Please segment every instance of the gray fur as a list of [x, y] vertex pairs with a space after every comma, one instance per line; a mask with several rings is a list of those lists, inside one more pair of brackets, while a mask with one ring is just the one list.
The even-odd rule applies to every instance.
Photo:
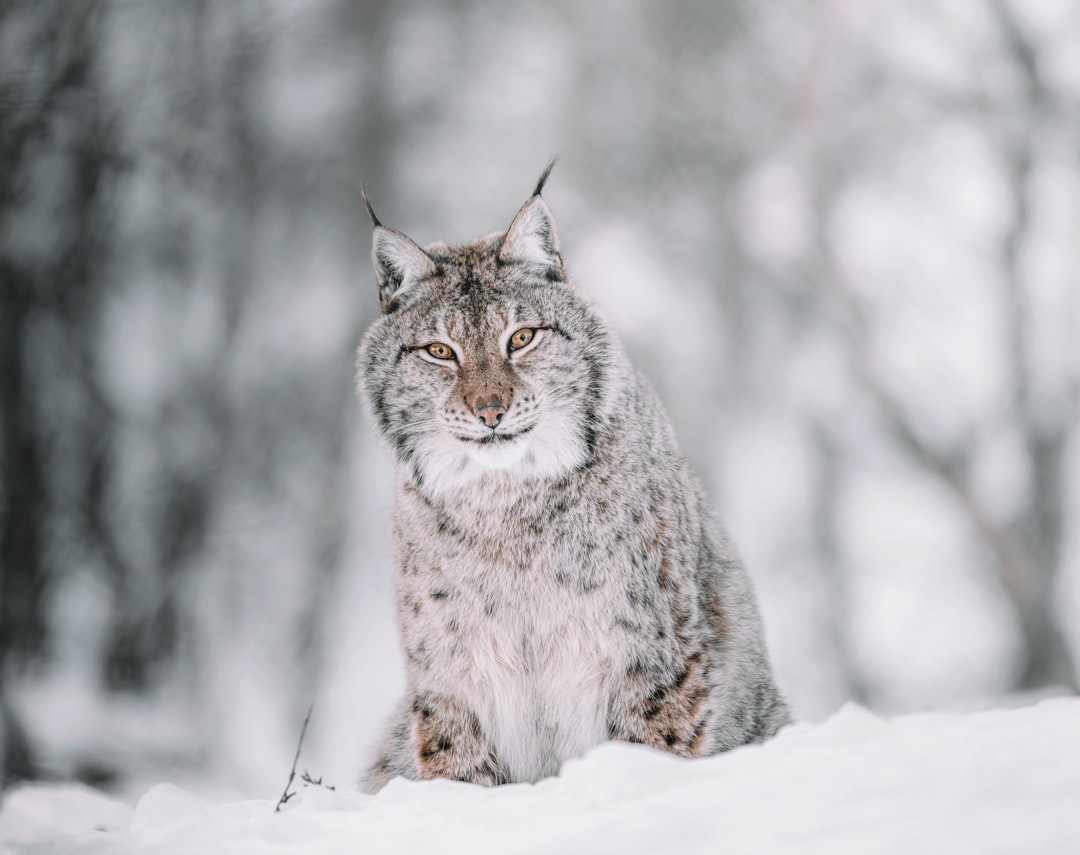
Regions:
[[[655, 393], [632, 368], [614, 335], [595, 309], [566, 279], [551, 213], [538, 193], [523, 205], [510, 229], [464, 246], [420, 248], [398, 232], [377, 226], [374, 258], [384, 312], [367, 333], [359, 351], [358, 380], [377, 426], [398, 460], [398, 483], [393, 528], [397, 617], [407, 663], [407, 692], [364, 779], [365, 790], [376, 791], [393, 777], [445, 777], [488, 784], [534, 780], [557, 773], [562, 762], [607, 739], [644, 743], [684, 756], [703, 756], [769, 738], [791, 719], [786, 705], [774, 685], [751, 585], [733, 546], [716, 526]], [[538, 329], [530, 345], [510, 354], [507, 338], [520, 328]], [[505, 411], [493, 428], [476, 415], [495, 400]], [[457, 360], [435, 360], [426, 348], [435, 341], [452, 346]]]

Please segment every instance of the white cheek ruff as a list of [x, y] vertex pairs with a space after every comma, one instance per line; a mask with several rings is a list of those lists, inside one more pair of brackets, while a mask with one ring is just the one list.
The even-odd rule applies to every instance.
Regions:
[[426, 488], [437, 494], [445, 495], [461, 490], [474, 488], [478, 480], [493, 476], [518, 480], [559, 478], [581, 465], [585, 461], [586, 452], [576, 421], [558, 409], [546, 412], [527, 433], [515, 439], [491, 444], [464, 441], [442, 430], [427, 435], [418, 446], [418, 465]]
[[521, 436], [515, 439], [493, 444], [487, 444], [469, 441], [463, 443], [466, 453], [470, 459], [486, 469], [500, 470], [509, 468], [520, 462], [525, 456], [528, 450], [529, 436]]
[[585, 462], [587, 452], [578, 428], [578, 422], [560, 410], [547, 411], [530, 434], [529, 450], [524, 462], [528, 464], [532, 475], [552, 479], [560, 477], [577, 468]]

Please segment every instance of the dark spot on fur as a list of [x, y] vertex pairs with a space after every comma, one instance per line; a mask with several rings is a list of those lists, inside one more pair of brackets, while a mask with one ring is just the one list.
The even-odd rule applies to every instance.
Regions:
[[601, 398], [601, 388], [604, 376], [603, 370], [596, 356], [587, 356], [588, 372], [587, 389], [584, 398], [585, 407], [581, 424], [581, 438], [585, 447], [586, 457], [585, 463], [582, 468], [586, 468], [594, 464], [597, 453], [600, 422], [598, 408]]
[[437, 530], [440, 535], [448, 535], [452, 537], [461, 544], [468, 546], [472, 544], [473, 538], [456, 526], [450, 518], [445, 514], [440, 512], [437, 517]]
[[420, 642], [415, 648], [409, 647], [406, 648], [406, 655], [409, 662], [421, 670], [426, 671], [430, 669], [431, 665], [431, 659], [425, 642]]
[[446, 625], [446, 629], [449, 633], [454, 634], [458, 633], [460, 629], [458, 619], [451, 619]]
[[546, 268], [545, 273], [545, 278], [550, 282], [563, 282], [565, 276], [563, 267], [561, 254], [555, 252], [554, 256], [557, 262], [556, 265]]
[[385, 431], [388, 429], [388, 415], [385, 402], [386, 388], [380, 385], [372, 394], [372, 407], [375, 414]]
[[665, 743], [669, 746], [673, 745], [677, 742], [677, 738], [675, 734], [669, 731], [665, 734], [664, 739]]
[[599, 580], [592, 575], [580, 577], [578, 581], [578, 588], [580, 592], [585, 594], [590, 593], [598, 589], [601, 585]]
[[430, 590], [430, 596], [432, 600], [440, 601], [449, 599], [452, 595], [452, 591], [446, 589], [439, 588]]
[[453, 745], [452, 741], [446, 735], [440, 735], [437, 742], [437, 750], [442, 751], [448, 751], [452, 749]]
[[634, 585], [627, 587], [626, 593], [629, 603], [636, 608], [651, 610], [653, 607], [653, 599], [647, 590]]
[[658, 716], [663, 708], [664, 699], [667, 695], [667, 689], [662, 686], [658, 686], [657, 688], [652, 690], [646, 698], [642, 713], [646, 721], [650, 721]]
[[707, 720], [703, 717], [697, 723], [689, 738], [688, 743], [690, 749], [693, 754], [701, 754], [700, 747], [703, 736], [705, 732]]
[[614, 620], [614, 626], [615, 626], [631, 634], [638, 634], [641, 630], [641, 625], [630, 619], [622, 616], [617, 616]]

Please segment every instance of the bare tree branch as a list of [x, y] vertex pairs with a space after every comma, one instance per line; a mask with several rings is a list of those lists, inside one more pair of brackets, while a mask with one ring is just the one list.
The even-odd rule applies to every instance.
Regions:
[[1041, 105], [1048, 100], [1049, 90], [1044, 81], [1039, 67], [1038, 50], [1023, 30], [1016, 18], [1008, 0], [989, 0], [989, 6], [1005, 41], [1005, 45], [1016, 65], [1026, 89], [1026, 100], [1032, 105]]
[[968, 521], [975, 537], [991, 551], [996, 576], [1017, 615], [1025, 645], [1017, 682], [1018, 687], [1031, 688], [1052, 683], [1076, 687], [1076, 677], [1060, 627], [1055, 622], [1052, 599], [1063, 534], [1064, 481], [1059, 474], [1067, 432], [1059, 416], [1053, 426], [1041, 421], [1029, 388], [1028, 326], [1025, 285], [1020, 257], [1032, 226], [1027, 210], [1034, 151], [1029, 137], [1021, 136], [1021, 145], [1013, 147], [1012, 202], [1017, 214], [1002, 249], [1005, 286], [1015, 308], [1009, 319], [1009, 351], [1013, 388], [1013, 411], [1031, 469], [1032, 498], [1017, 520], [999, 518], [981, 498], [968, 476], [976, 436], [946, 446], [925, 436], [906, 407], [874, 372], [871, 345], [873, 324], [836, 261], [834, 248], [825, 225], [849, 174], [850, 165], [826, 163], [821, 171], [825, 176], [816, 193], [814, 267], [817, 277], [840, 311], [840, 337], [849, 351], [853, 377], [875, 408], [889, 437], [911, 460], [945, 486]]
[[281, 807], [289, 801], [296, 793], [289, 790], [295, 778], [297, 765], [308, 725], [313, 711], [313, 704], [311, 704], [303, 723], [298, 742], [296, 751], [286, 786], [275, 808], [275, 813], [280, 812]]

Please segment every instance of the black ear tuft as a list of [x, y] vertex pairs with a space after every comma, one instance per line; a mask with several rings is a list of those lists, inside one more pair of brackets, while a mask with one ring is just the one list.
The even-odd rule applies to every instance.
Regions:
[[540, 176], [532, 195], [537, 196], [541, 195], [545, 184], [558, 161], [558, 156], [554, 156], [548, 162]]
[[379, 227], [382, 225], [375, 212], [366, 192], [366, 188], [361, 184], [361, 194], [369, 215], [372, 221], [373, 227]]

